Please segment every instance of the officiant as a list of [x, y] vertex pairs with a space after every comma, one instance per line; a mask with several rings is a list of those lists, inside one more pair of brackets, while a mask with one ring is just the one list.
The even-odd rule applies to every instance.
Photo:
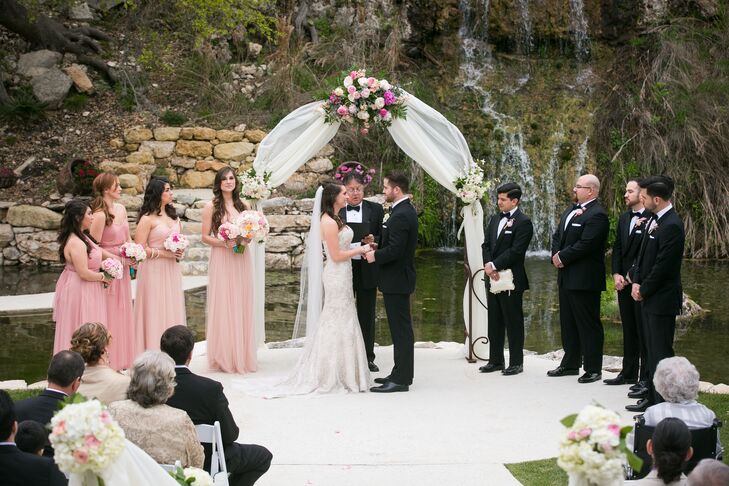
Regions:
[[[352, 247], [360, 246], [364, 239], [378, 241], [384, 217], [383, 206], [375, 202], [364, 200], [364, 192], [372, 177], [370, 172], [362, 165], [356, 162], [348, 162], [339, 167], [337, 174], [344, 184], [346, 189], [348, 205], [340, 211], [339, 216], [353, 231]], [[377, 282], [377, 265], [371, 264], [359, 256], [352, 257], [353, 286], [356, 302], [357, 314], [361, 329], [368, 361], [368, 365], [371, 372], [376, 372], [380, 370], [375, 363], [375, 355], [374, 350]]]
[[[523, 311], [523, 292], [529, 288], [528, 280], [524, 265], [526, 252], [534, 233], [532, 222], [518, 207], [522, 194], [520, 186], [515, 183], [507, 183], [497, 188], [497, 205], [500, 211], [492, 216], [484, 233], [485, 237], [482, 247], [487, 290], [489, 354], [489, 362], [478, 369], [485, 374], [501, 370], [503, 375], [516, 375], [523, 371], [524, 320]], [[495, 293], [496, 283], [504, 279], [513, 279], [513, 288]], [[508, 337], [509, 351], [509, 366], [505, 368], [504, 349], [505, 337]]]

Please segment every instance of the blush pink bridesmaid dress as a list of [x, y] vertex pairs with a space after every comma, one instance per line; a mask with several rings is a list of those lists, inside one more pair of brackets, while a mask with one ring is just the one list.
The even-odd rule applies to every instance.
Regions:
[[206, 316], [206, 331], [208, 364], [211, 369], [243, 374], [256, 371], [257, 363], [255, 331], [253, 320], [253, 302], [251, 250], [247, 248], [243, 254], [235, 254], [232, 249], [221, 247], [212, 247], [209, 259]]
[[[69, 349], [72, 335], [81, 325], [87, 322], [99, 322], [106, 325], [107, 316], [106, 293], [102, 282], [82, 280], [69, 260], [57, 282], [53, 304], [53, 320], [56, 322], [53, 353]], [[100, 271], [102, 258], [101, 250], [95, 243], [90, 243], [92, 247], [88, 260], [88, 269], [96, 272]]]
[[[131, 278], [129, 272], [129, 267], [125, 265], [122, 279], [114, 279], [107, 290], [107, 313], [106, 326], [112, 336], [111, 344], [108, 349], [111, 367], [117, 370], [130, 368], [136, 356], [135, 349], [136, 348], [134, 319], [132, 303]], [[127, 220], [119, 223], [114, 222], [104, 227], [100, 244], [102, 248], [116, 255], [120, 254], [119, 247], [129, 240], [129, 226]]]
[[[140, 353], [146, 350], [160, 350], [160, 339], [165, 330], [176, 325], [186, 325], [186, 316], [181, 269], [175, 259], [161, 257], [154, 259], [148, 258], [139, 264], [137, 275], [137, 291], [134, 305], [136, 348], [136, 352]], [[147, 243], [147, 247], [164, 250], [164, 241], [172, 232], [180, 232], [180, 223], [178, 219], [171, 228], [162, 222], [150, 230]]]

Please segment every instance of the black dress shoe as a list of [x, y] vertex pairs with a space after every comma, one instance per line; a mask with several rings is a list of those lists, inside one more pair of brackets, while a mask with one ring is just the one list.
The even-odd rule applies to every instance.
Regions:
[[504, 375], [515, 375], [523, 372], [523, 365], [512, 365], [502, 371], [503, 376]]
[[370, 372], [379, 372], [379, 367], [373, 362], [368, 362], [368, 367]]
[[591, 383], [600, 380], [602, 376], [601, 373], [589, 372], [587, 372], [578, 378], [578, 383]]
[[632, 391], [627, 394], [628, 398], [638, 399], [642, 399], [647, 398], [648, 393], [648, 389], [639, 389], [641, 390]]
[[643, 380], [639, 380], [638, 382], [630, 387], [630, 391], [634, 391], [638, 390], [642, 388], [648, 388], [648, 382]]
[[618, 374], [615, 378], [607, 379], [603, 380], [604, 383], [608, 385], [616, 385], [633, 384], [637, 383], [637, 379], [633, 378], [634, 379], [626, 379], [622, 374]]
[[645, 411], [649, 406], [648, 400], [647, 399], [643, 399], [634, 404], [625, 406], [625, 409], [631, 412], [645, 412]]
[[487, 364], [480, 367], [479, 371], [483, 373], [489, 373], [504, 369], [504, 365], [502, 364], [487, 363]]
[[380, 393], [406, 392], [410, 389], [408, 385], [401, 385], [391, 381], [389, 381], [381, 386], [369, 388], [371, 392]]
[[390, 380], [389, 375], [388, 377], [380, 378], [375, 378], [374, 381], [375, 383], [382, 384], [388, 383]]
[[580, 374], [578, 369], [570, 369], [559, 366], [556, 368], [548, 371], [547, 375], [551, 377], [559, 377], [563, 376], [576, 375]]

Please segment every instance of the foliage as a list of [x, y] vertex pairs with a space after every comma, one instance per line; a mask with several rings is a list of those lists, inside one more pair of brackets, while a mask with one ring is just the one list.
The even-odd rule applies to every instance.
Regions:
[[601, 318], [616, 321], [620, 321], [619, 309], [617, 299], [617, 295], [612, 275], [609, 274], [606, 278], [606, 291], [601, 292], [600, 305], [600, 314]]
[[84, 94], [80, 93], [74, 93], [67, 96], [63, 101], [63, 105], [65, 109], [78, 112], [83, 110], [86, 108], [88, 100], [88, 96]]
[[419, 213], [418, 224], [418, 242], [421, 247], [436, 247], [442, 242], [445, 227], [441, 212], [442, 206], [440, 199], [438, 195], [440, 187], [438, 183], [426, 174], [424, 174], [422, 187], [420, 197], [416, 197], [415, 203]]
[[187, 121], [187, 117], [181, 113], [171, 110], [165, 110], [161, 115], [160, 119], [165, 125], [170, 126], [176, 127], [181, 126]]
[[11, 102], [8, 104], [0, 104], [0, 120], [11, 123], [26, 124], [33, 124], [46, 120], [46, 105], [35, 98], [30, 87], [21, 87], [10, 92]]

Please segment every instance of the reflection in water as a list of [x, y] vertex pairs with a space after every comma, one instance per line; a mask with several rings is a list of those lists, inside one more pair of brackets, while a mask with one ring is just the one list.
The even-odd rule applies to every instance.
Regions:
[[[711, 311], [706, 318], [677, 332], [676, 351], [696, 364], [704, 380], [716, 383], [725, 382], [729, 376], [729, 362], [718, 357], [724, 356], [729, 345], [729, 301], [724, 294], [725, 284], [729, 283], [729, 262], [711, 261], [685, 261], [683, 265], [683, 279], [686, 292], [703, 307]], [[462, 299], [464, 286], [463, 253], [432, 251], [420, 251], [417, 257], [417, 287], [412, 303], [412, 310], [415, 336], [417, 341], [464, 341]], [[0, 349], [0, 380], [19, 378], [34, 381], [43, 378], [52, 351], [53, 327], [49, 312], [18, 315], [0, 315], [0, 324], [4, 332], [3, 345]], [[555, 272], [546, 259], [529, 258], [526, 265], [531, 287], [524, 297], [526, 335], [525, 348], [541, 353], [561, 348]], [[299, 293], [297, 272], [269, 272], [267, 276], [266, 329], [267, 341], [280, 341], [291, 338]], [[14, 292], [6, 282], [27, 282], [36, 292], [52, 291], [59, 270], [47, 270], [13, 277], [6, 267], [0, 277], [3, 293], [26, 293], [23, 286], [13, 285]], [[200, 289], [186, 293], [188, 324], [195, 332], [198, 340], [204, 339], [205, 305], [205, 289]], [[605, 321], [606, 336], [605, 353], [612, 355], [622, 355], [622, 339], [619, 323]], [[389, 346], [391, 341], [382, 299], [378, 296], [376, 343]]]

